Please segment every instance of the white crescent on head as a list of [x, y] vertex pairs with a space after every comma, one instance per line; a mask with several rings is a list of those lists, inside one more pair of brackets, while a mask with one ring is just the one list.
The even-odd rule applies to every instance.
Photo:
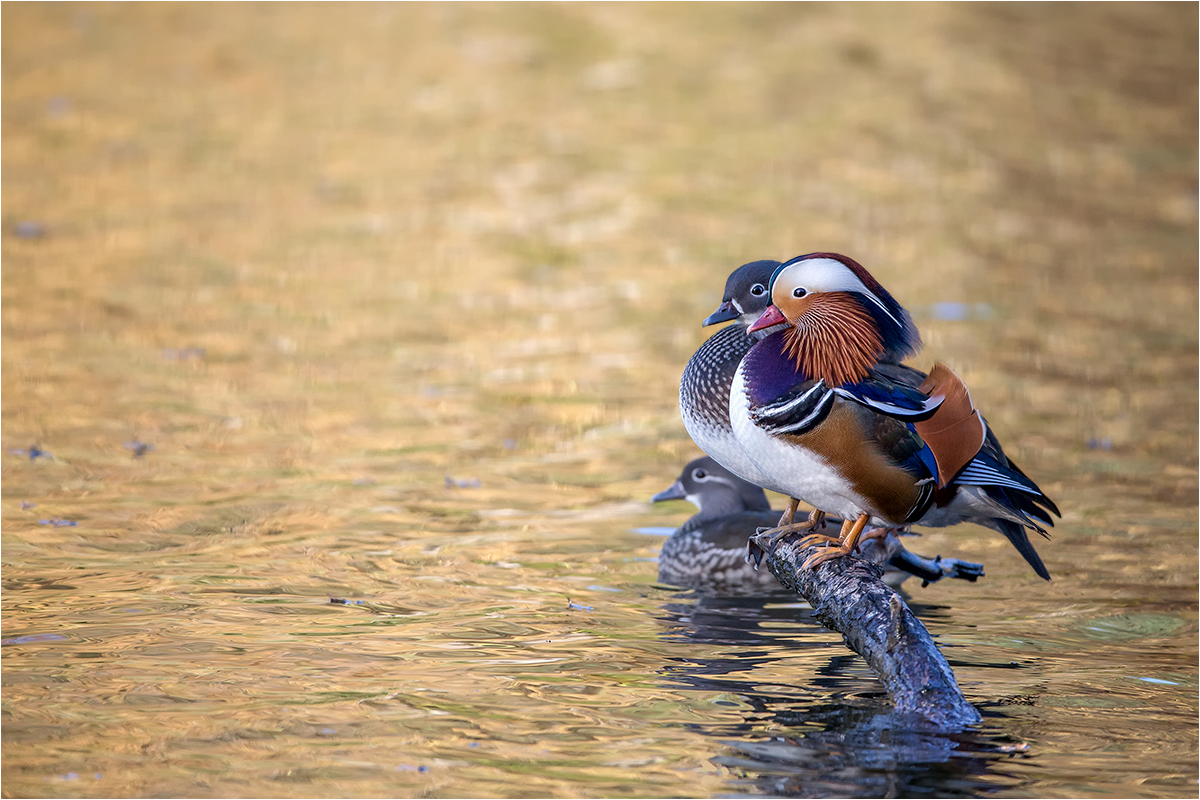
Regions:
[[801, 286], [809, 292], [832, 292], [845, 291], [858, 293], [866, 297], [879, 308], [901, 329], [905, 327], [851, 269], [838, 260], [830, 258], [814, 258], [800, 261], [785, 268], [776, 276], [772, 289], [772, 300], [778, 306], [783, 299], [791, 296], [793, 289]]

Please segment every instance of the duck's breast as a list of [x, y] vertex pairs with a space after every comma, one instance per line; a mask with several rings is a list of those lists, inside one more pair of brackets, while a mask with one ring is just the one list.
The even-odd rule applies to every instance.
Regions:
[[861, 506], [861, 499], [856, 497], [835, 467], [833, 461], [804, 445], [803, 438], [769, 434], [755, 424], [750, 414], [750, 405], [746, 390], [744, 372], [740, 367], [734, 378], [730, 396], [730, 418], [735, 437], [744, 451], [766, 478], [764, 486], [778, 492], [801, 500], [828, 513], [853, 518]]
[[729, 402], [731, 384], [741, 360], [755, 342], [740, 326], [734, 325], [720, 330], [706, 341], [690, 359], [680, 379], [679, 400], [681, 417], [690, 436], [700, 449], [734, 474], [757, 485], [763, 485], [764, 476], [736, 439], [730, 423]]

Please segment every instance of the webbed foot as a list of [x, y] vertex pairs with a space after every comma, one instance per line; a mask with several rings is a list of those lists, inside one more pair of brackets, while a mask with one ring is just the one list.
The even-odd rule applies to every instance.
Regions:
[[[839, 541], [833, 537], [811, 533], [814, 529], [825, 524], [825, 513], [818, 510], [812, 511], [805, 522], [797, 523], [791, 521], [794, 517], [794, 507], [790, 505], [779, 525], [773, 528], [758, 528], [748, 542], [747, 563], [753, 563], [756, 570], [761, 565], [762, 559], [772, 554], [782, 542], [797, 533], [804, 532], [809, 533], [805, 541], [814, 536], [833, 541]], [[764, 542], [768, 547], [763, 547]]]
[[862, 514], [853, 522], [846, 520], [843, 524], [842, 529], [836, 545], [827, 547], [812, 555], [802, 565], [802, 569], [812, 569], [828, 561], [850, 555], [857, 548], [870, 515]]

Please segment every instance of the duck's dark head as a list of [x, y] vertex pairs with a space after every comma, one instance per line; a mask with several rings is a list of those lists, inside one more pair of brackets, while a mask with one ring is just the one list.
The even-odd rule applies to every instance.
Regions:
[[702, 457], [687, 464], [672, 486], [652, 497], [653, 502], [677, 499], [686, 499], [698, 508], [698, 516], [713, 517], [749, 510], [769, 510], [770, 505], [762, 489], [732, 474], [710, 457]]
[[760, 260], [745, 264], [733, 271], [728, 277], [721, 305], [703, 321], [702, 325], [706, 326], [734, 320], [747, 327], [757, 320], [770, 303], [769, 285], [772, 275], [781, 263], [773, 260]]

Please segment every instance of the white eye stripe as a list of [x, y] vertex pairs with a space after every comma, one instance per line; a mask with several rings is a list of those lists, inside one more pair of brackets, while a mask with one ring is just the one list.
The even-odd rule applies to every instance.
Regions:
[[791, 287], [802, 286], [811, 291], [852, 291], [869, 293], [868, 289], [856, 275], [842, 263], [833, 259], [821, 258], [798, 262], [788, 267], [780, 273], [776, 280], [777, 284], [781, 283]]
[[790, 286], [794, 288], [806, 287], [806, 292], [826, 292], [847, 291], [859, 293], [867, 298], [884, 313], [899, 329], [905, 327], [891, 312], [873, 292], [869, 290], [857, 275], [842, 263], [834, 259], [820, 258], [802, 261], [785, 268], [776, 278], [776, 286]]

